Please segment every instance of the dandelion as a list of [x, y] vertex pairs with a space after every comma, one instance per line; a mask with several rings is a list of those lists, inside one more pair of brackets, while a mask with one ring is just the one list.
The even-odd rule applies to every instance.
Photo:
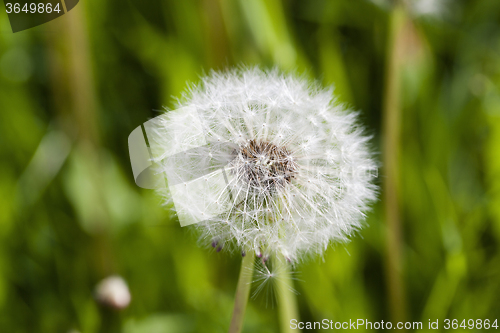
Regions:
[[[215, 72], [202, 79], [201, 85], [191, 87], [179, 106], [196, 110], [196, 122], [189, 113], [173, 114], [165, 113], [155, 129], [154, 144], [160, 167], [158, 171], [167, 173], [170, 186], [171, 179], [179, 179], [171, 191], [162, 191], [166, 202], [173, 200], [178, 215], [195, 219], [203, 241], [217, 249], [253, 252], [260, 256], [283, 258], [294, 264], [309, 255], [321, 255], [331, 242], [345, 242], [361, 225], [367, 205], [375, 196], [375, 187], [371, 182], [377, 167], [368, 148], [368, 136], [363, 135], [363, 129], [357, 122], [357, 114], [337, 103], [331, 89], [323, 89], [317, 84], [295, 76], [283, 74], [276, 70], [264, 71], [258, 68], [219, 73]], [[205, 173], [197, 182], [210, 185], [197, 191], [181, 180]], [[215, 168], [210, 155], [226, 161], [224, 167]], [[188, 157], [168, 158], [178, 151], [188, 151]], [[204, 137], [200, 139], [196, 134], [195, 126], [201, 127]], [[201, 141], [205, 149], [199, 147]]]
[[[213, 72], [203, 78], [199, 85], [193, 85], [180, 101], [178, 110], [167, 112], [155, 122], [150, 142], [158, 167], [157, 172], [167, 174], [168, 188], [161, 191], [167, 204], [172, 202], [182, 225], [193, 224], [200, 233], [200, 240], [218, 251], [236, 250], [244, 256], [230, 331], [239, 332], [251, 280], [244, 275], [244, 270], [253, 270], [255, 256], [261, 258], [256, 275], [257, 282], [280, 281], [275, 279], [284, 265], [297, 263], [310, 256], [323, 254], [331, 243], [348, 241], [349, 237], [360, 228], [369, 203], [375, 198], [376, 188], [372, 183], [377, 167], [369, 148], [369, 138], [358, 123], [357, 114], [336, 101], [332, 88], [324, 89], [318, 84], [294, 75], [284, 74], [276, 70], [265, 71], [256, 67], [222, 72]], [[290, 288], [285, 280], [281, 286], [283, 290]], [[265, 264], [270, 257], [274, 265]], [[272, 272], [272, 266], [280, 269]]]
[[122, 277], [114, 275], [116, 276], [110, 276], [100, 281], [97, 285], [95, 289], [95, 296], [98, 302], [103, 305], [109, 307], [119, 310], [128, 307], [131, 300], [130, 292], [126, 282]]
[[394, 5], [403, 5], [411, 16], [415, 18], [420, 17], [435, 19], [442, 19], [449, 14], [449, 10], [450, 4], [449, 0], [413, 0], [409, 1], [405, 0], [392, 1], [388, 0], [368, 0], [384, 9], [389, 9], [394, 7]]

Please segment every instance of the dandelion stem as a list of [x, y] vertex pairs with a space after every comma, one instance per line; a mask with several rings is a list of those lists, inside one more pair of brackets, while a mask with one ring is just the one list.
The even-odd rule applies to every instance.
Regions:
[[248, 301], [252, 278], [253, 273], [254, 261], [255, 255], [253, 251], [248, 251], [243, 258], [235, 297], [235, 301], [231, 323], [230, 324], [229, 333], [238, 333], [242, 332], [244, 317], [245, 312]]
[[290, 319], [299, 319], [298, 312], [298, 308], [295, 294], [293, 290], [293, 280], [292, 282], [290, 267], [286, 264], [282, 278], [276, 280], [277, 286], [278, 308], [279, 316], [280, 330], [282, 333], [297, 332], [297, 330], [292, 330], [290, 326]]

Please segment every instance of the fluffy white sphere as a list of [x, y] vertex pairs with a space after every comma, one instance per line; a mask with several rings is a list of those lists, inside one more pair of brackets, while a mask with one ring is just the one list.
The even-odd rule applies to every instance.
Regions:
[[120, 309], [126, 308], [129, 304], [131, 300], [131, 295], [126, 282], [122, 277], [118, 276], [109, 276], [98, 283], [95, 289], [96, 297], [98, 301], [102, 304], [113, 308]]
[[[178, 216], [191, 216], [203, 222], [195, 224], [201, 231], [201, 238], [219, 249], [238, 248], [244, 251], [255, 251], [257, 255], [283, 257], [292, 262], [298, 261], [305, 255], [322, 253], [331, 242], [347, 241], [349, 235], [359, 228], [368, 204], [375, 198], [376, 188], [371, 181], [376, 174], [377, 166], [368, 148], [369, 137], [363, 134], [363, 129], [357, 122], [357, 114], [337, 103], [332, 89], [325, 89], [300, 77], [282, 73], [277, 70], [264, 71], [258, 68], [252, 68], [210, 73], [186, 93], [179, 106], [195, 109], [203, 135], [201, 139], [195, 133], [197, 124], [184, 115], [166, 112], [156, 130], [154, 141], [160, 156], [167, 156], [182, 150], [189, 151], [189, 158], [160, 160], [160, 171], [170, 175], [169, 180], [202, 174], [207, 185], [202, 188], [179, 182], [178, 190], [162, 191], [166, 201], [170, 202], [174, 191], [177, 199], [173, 199]], [[212, 161], [218, 157], [226, 161], [223, 167]], [[205, 142], [203, 150], [195, 148]]]

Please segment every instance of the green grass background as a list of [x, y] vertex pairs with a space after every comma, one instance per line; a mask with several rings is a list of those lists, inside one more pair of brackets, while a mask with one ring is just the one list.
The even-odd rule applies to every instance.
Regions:
[[[160, 200], [153, 192], [135, 187], [129, 161], [127, 137], [136, 126], [157, 115], [162, 106], [173, 107], [188, 82], [196, 82], [206, 71], [244, 64], [295, 70], [326, 85], [334, 84], [340, 100], [361, 111], [361, 120], [366, 126], [382, 162], [384, 154], [384, 96], [387, 92], [388, 67], [394, 47], [401, 70], [397, 80], [398, 112], [400, 116], [400, 136], [395, 138], [400, 149], [397, 159], [397, 200], [387, 205], [383, 195], [368, 215], [366, 227], [348, 244], [333, 246], [323, 257], [297, 266], [300, 280], [296, 282], [301, 320], [389, 320], [396, 317], [389, 303], [392, 285], [387, 282], [388, 254], [397, 252], [401, 262], [399, 274], [405, 296], [401, 302], [401, 318], [414, 321], [453, 319], [500, 319], [500, 1], [441, 1], [446, 9], [438, 16], [417, 16], [408, 11], [399, 43], [390, 44], [392, 11], [363, 0], [267, 0], [103, 1], [87, 0], [57, 20], [13, 35], [3, 5], [0, 9], [0, 332], [106, 332], [143, 333], [224, 332], [228, 330], [241, 257], [198, 247], [195, 236], [160, 205]], [[101, 278], [119, 273], [129, 284], [133, 302], [121, 312], [101, 308], [93, 299], [93, 288]], [[266, 305], [264, 294], [249, 303], [244, 332], [278, 332], [277, 309]], [[385, 209], [396, 204], [400, 212], [401, 244], [395, 247], [389, 243]], [[387, 175], [382, 167], [378, 180], [382, 186]]]

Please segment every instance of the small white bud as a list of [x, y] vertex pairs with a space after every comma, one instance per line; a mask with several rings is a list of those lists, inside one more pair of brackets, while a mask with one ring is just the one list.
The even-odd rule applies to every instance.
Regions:
[[129, 304], [131, 300], [131, 295], [127, 285], [125, 281], [122, 277], [118, 276], [110, 276], [100, 281], [97, 285], [95, 289], [95, 293], [97, 301], [103, 305], [113, 308], [117, 309], [121, 309], [126, 308]]

